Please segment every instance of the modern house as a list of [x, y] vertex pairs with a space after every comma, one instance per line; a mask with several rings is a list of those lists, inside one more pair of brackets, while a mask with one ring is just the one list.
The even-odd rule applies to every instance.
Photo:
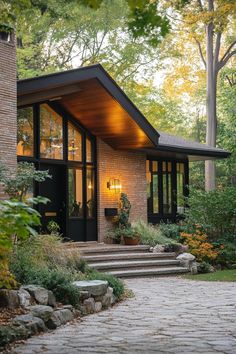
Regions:
[[74, 241], [103, 241], [107, 229], [111, 227], [111, 217], [116, 214], [120, 191], [126, 192], [132, 205], [131, 220], [142, 219], [156, 224], [161, 220], [175, 221], [183, 211], [184, 205], [183, 197], [187, 194], [189, 161], [225, 158], [230, 154], [221, 149], [190, 141], [155, 130], [154, 128], [100, 64], [18, 81], [16, 90], [16, 69], [14, 40], [0, 41], [0, 158], [6, 161], [10, 167], [15, 168], [16, 161], [26, 161], [34, 163], [36, 167], [42, 170], [49, 170], [52, 178], [34, 188], [34, 193], [48, 197], [52, 202], [40, 207], [43, 228], [46, 228], [49, 221], [54, 220], [59, 224], [64, 235]]

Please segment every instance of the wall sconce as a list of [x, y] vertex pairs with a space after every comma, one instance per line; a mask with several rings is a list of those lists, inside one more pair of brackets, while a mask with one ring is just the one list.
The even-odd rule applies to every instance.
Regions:
[[115, 192], [116, 193], [120, 193], [121, 189], [121, 184], [119, 179], [114, 178], [110, 178], [109, 182], [107, 182], [107, 188]]

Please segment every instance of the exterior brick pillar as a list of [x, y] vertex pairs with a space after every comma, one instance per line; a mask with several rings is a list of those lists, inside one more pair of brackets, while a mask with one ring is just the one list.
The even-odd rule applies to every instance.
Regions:
[[[16, 58], [16, 54], [15, 35], [11, 34], [5, 39], [4, 36], [0, 36], [0, 160], [14, 173], [17, 163], [16, 149], [17, 139], [17, 89]], [[0, 189], [0, 198], [4, 198], [2, 192]]]

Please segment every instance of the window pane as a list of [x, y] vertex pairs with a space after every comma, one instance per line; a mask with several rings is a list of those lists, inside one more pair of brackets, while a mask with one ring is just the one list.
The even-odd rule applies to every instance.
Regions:
[[168, 214], [172, 212], [172, 190], [171, 171], [171, 163], [164, 162], [162, 163], [163, 175], [163, 212], [164, 214]]
[[34, 154], [34, 142], [33, 121], [33, 110], [32, 106], [27, 108], [19, 109], [17, 113], [17, 155], [24, 156], [33, 156]]
[[87, 184], [86, 182], [87, 188], [87, 218], [91, 218], [94, 217], [94, 211], [95, 213], [94, 206], [94, 172], [92, 168], [88, 168], [87, 171]]
[[90, 141], [87, 137], [86, 139], [86, 161], [88, 162], [92, 162], [92, 146], [91, 139]]
[[151, 195], [151, 188], [150, 190], [151, 182], [151, 175], [149, 165], [150, 167], [149, 162], [151, 161], [147, 160], [146, 163], [146, 176], [147, 192], [147, 198], [149, 199]]
[[153, 181], [152, 185], [153, 189], [153, 213], [158, 213], [159, 211], [159, 206], [158, 189], [158, 176], [157, 174], [153, 174]]
[[184, 212], [184, 164], [182, 163], [178, 163], [176, 164], [177, 174], [177, 211], [179, 214], [183, 214]]
[[48, 105], [44, 104], [40, 106], [40, 155], [42, 158], [57, 159], [63, 159], [63, 134], [62, 121], [62, 117], [55, 112], [48, 106]]
[[69, 216], [72, 217], [77, 217], [82, 218], [83, 216], [83, 207], [82, 176], [82, 170], [80, 169], [69, 169], [68, 172], [68, 183], [69, 203]]
[[158, 170], [158, 162], [157, 161], [153, 161], [152, 164], [152, 170], [153, 172], [157, 172]]
[[74, 126], [70, 123], [68, 123], [68, 160], [73, 161], [81, 161], [82, 159], [82, 137], [80, 133], [76, 128], [75, 126]]

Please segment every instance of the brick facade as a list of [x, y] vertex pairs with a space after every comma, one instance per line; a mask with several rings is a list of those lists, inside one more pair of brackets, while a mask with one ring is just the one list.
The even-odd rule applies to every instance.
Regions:
[[146, 172], [145, 168], [146, 162], [146, 155], [142, 153], [136, 152], [116, 150], [113, 149], [101, 140], [97, 138], [97, 176], [98, 180], [97, 184], [98, 196], [97, 200], [98, 202], [98, 241], [103, 242], [106, 231], [112, 226], [111, 220], [105, 217], [104, 212], [104, 208], [113, 208], [118, 206], [119, 194], [115, 194], [115, 192], [108, 189], [107, 184], [110, 178], [117, 178], [120, 180], [122, 187], [122, 192], [127, 193], [129, 199], [132, 204], [130, 222], [140, 219], [147, 221], [147, 206], [146, 183]]
[[[16, 109], [17, 105], [16, 86], [16, 56], [15, 43], [14, 38], [11, 43], [0, 40], [0, 158], [8, 168], [14, 171], [16, 167], [17, 159], [16, 153], [17, 133], [17, 113]], [[3, 196], [0, 190], [0, 197], [4, 197]]]

